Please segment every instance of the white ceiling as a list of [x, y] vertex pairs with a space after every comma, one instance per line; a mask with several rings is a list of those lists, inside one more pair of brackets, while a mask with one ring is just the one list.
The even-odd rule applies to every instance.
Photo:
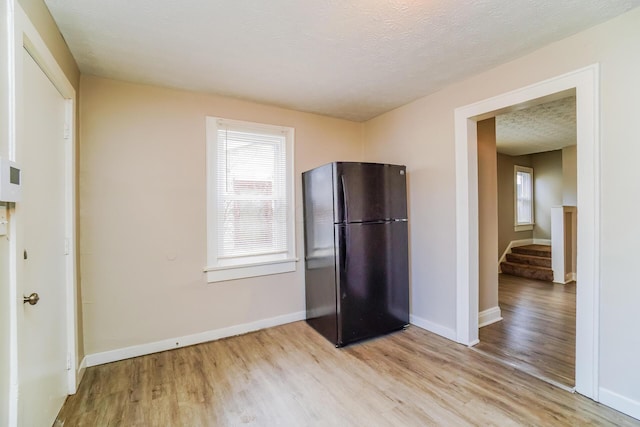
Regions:
[[549, 43], [611, 18], [640, 5], [639, 0], [261, 0], [45, 0], [83, 73], [123, 80], [218, 94], [357, 121], [364, 121], [442, 88], [449, 84], [525, 54]]
[[565, 98], [496, 116], [496, 144], [498, 152], [513, 156], [556, 150], [576, 144], [577, 140], [576, 127], [576, 96], [570, 96]]

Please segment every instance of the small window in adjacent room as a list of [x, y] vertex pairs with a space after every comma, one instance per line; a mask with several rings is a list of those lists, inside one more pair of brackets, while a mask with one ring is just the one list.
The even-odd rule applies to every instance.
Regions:
[[206, 270], [209, 282], [213, 282], [295, 271], [295, 242], [293, 160], [294, 128], [207, 117], [207, 264]]
[[534, 221], [534, 204], [533, 181], [533, 169], [528, 167], [518, 166], [514, 166], [514, 176], [515, 180], [514, 184], [515, 190], [515, 231], [525, 231], [533, 229]]

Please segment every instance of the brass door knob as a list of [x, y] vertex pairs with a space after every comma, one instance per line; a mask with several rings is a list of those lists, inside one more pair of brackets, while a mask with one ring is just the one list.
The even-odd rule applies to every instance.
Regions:
[[40, 298], [38, 294], [34, 292], [29, 296], [28, 297], [24, 296], [23, 297], [23, 303], [28, 303], [31, 305], [36, 305], [38, 302]]

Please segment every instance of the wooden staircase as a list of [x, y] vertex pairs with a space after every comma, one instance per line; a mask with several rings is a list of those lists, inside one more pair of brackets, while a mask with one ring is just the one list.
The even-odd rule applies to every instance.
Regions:
[[533, 244], [535, 245], [529, 245], [510, 248], [512, 253], [506, 254], [506, 260], [500, 264], [502, 273], [533, 279], [548, 281], [553, 281], [553, 272], [551, 268], [551, 246], [543, 245]]

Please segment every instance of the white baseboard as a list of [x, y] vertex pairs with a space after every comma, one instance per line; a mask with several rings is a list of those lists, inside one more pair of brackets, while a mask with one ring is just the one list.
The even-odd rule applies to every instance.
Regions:
[[600, 387], [599, 392], [599, 402], [632, 417], [640, 420], [640, 402], [628, 398], [606, 389]]
[[551, 246], [551, 239], [535, 239], [535, 237], [533, 240], [533, 244], [546, 245]]
[[561, 284], [565, 284], [569, 283], [573, 281], [577, 281], [576, 277], [576, 273], [566, 273], [565, 276], [564, 281], [558, 281], [554, 280], [553, 283]]
[[497, 322], [503, 320], [501, 316], [501, 310], [498, 305], [489, 309], [483, 311], [479, 313], [478, 325], [480, 328]]
[[456, 330], [435, 323], [419, 317], [418, 316], [410, 315], [410, 323], [423, 329], [441, 336], [448, 339], [452, 341], [456, 341]]
[[306, 319], [306, 312], [302, 311], [285, 315], [260, 320], [253, 322], [212, 330], [175, 338], [117, 349], [98, 353], [90, 354], [85, 357], [87, 367], [103, 364], [154, 353], [188, 346], [216, 340], [255, 331], [266, 328]]
[[77, 370], [76, 377], [76, 390], [77, 390], [84, 375], [86, 371], [87, 367], [86, 361], [86, 357], [83, 357], [81, 362]]

